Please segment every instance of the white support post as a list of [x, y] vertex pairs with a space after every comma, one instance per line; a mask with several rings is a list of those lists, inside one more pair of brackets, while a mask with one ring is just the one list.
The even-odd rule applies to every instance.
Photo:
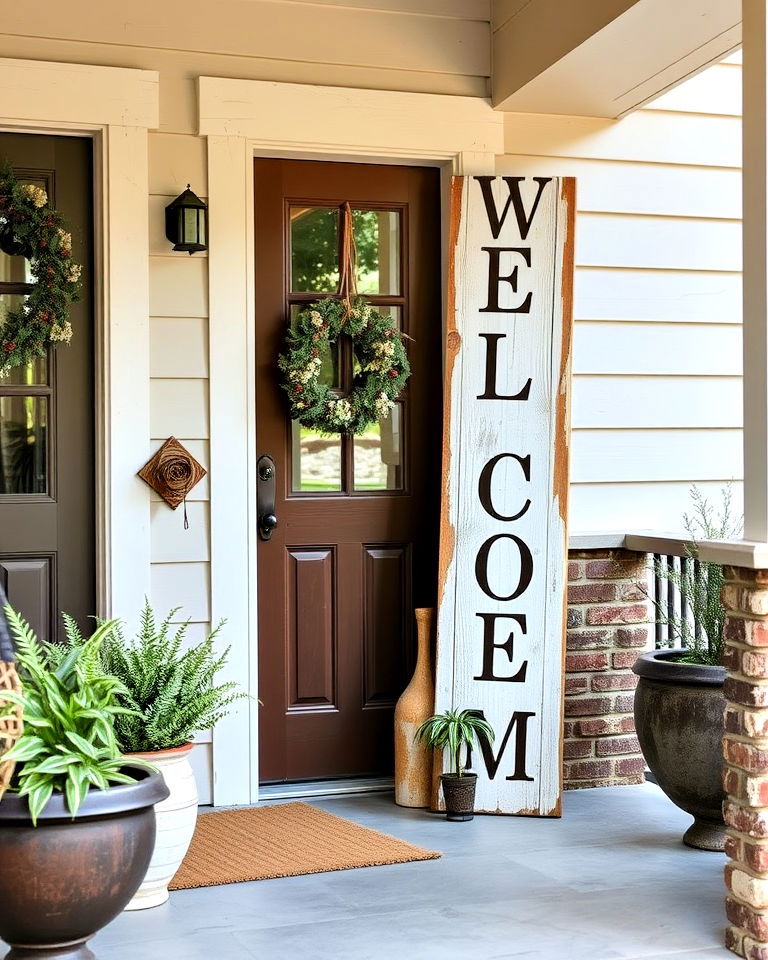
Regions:
[[[214, 624], [224, 617], [227, 621], [221, 643], [232, 648], [221, 680], [237, 682], [241, 688], [256, 694], [256, 646], [255, 613], [250, 604], [250, 585], [255, 582], [255, 554], [256, 536], [252, 498], [254, 489], [254, 391], [253, 294], [247, 265], [252, 261], [252, 152], [245, 137], [208, 136], [208, 156], [210, 221], [209, 228], [209, 287], [211, 551], [211, 616]], [[230, 712], [213, 731], [214, 805], [243, 805], [257, 799], [257, 712], [254, 701], [237, 701]]]
[[743, 295], [744, 315], [743, 319], [744, 489], [744, 538], [750, 540], [768, 542], [768, 246], [766, 242], [768, 227], [768, 177], [767, 124], [768, 38], [765, 0], [743, 0]]

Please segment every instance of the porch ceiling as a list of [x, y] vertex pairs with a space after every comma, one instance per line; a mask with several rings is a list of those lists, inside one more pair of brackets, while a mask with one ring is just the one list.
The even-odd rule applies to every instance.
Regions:
[[615, 118], [631, 111], [707, 65], [722, 58], [741, 42], [741, 0], [687, 0], [683, 3], [671, 3], [667, 0], [580, 0], [579, 4], [556, 0], [493, 0], [493, 46], [492, 95], [495, 108], [507, 111]]

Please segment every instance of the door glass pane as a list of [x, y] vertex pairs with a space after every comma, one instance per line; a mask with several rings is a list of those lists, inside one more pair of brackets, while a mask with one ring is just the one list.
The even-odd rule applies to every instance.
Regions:
[[293, 292], [336, 292], [339, 281], [339, 243], [338, 208], [290, 206], [291, 288]]
[[402, 308], [398, 306], [376, 304], [374, 308], [377, 312], [384, 316], [391, 317], [398, 331], [402, 329]]
[[23, 257], [18, 255], [9, 255], [4, 252], [0, 251], [0, 282], [21, 283], [32, 283], [34, 279], [31, 274], [30, 265], [29, 261]]
[[363, 210], [354, 210], [353, 215], [354, 232], [357, 251], [357, 289], [360, 294], [400, 294], [400, 217], [397, 211]]
[[[399, 330], [401, 329], [401, 308], [398, 306], [376, 305], [375, 310], [384, 316], [390, 316], [394, 320], [396, 328]], [[362, 372], [362, 367], [357, 355], [353, 349], [352, 356], [352, 373], [353, 377], [357, 377]]]
[[[326, 344], [320, 351], [321, 366], [319, 376], [319, 383], [333, 387], [339, 387], [339, 365], [338, 342], [330, 346]], [[307, 305], [303, 304], [290, 304], [290, 318], [292, 330], [296, 328], [296, 320], [300, 312]]]
[[[48, 380], [48, 358], [37, 358], [27, 365], [13, 368], [3, 375], [0, 373], [0, 385], [33, 385], [46, 384]], [[23, 303], [24, 299], [23, 295], [0, 294], [0, 333], [4, 324], [8, 311], [18, 309]], [[18, 260], [22, 258], [12, 258]]]
[[325, 436], [314, 430], [302, 426], [296, 421], [292, 421], [292, 488], [294, 492], [333, 492], [342, 490], [342, 456], [341, 439], [339, 435]]
[[35, 359], [24, 365], [12, 368], [4, 374], [0, 374], [0, 387], [8, 385], [18, 386], [22, 385], [27, 386], [47, 384], [48, 358], [44, 357]]
[[47, 468], [46, 445], [48, 402], [44, 397], [4, 396], [0, 398], [0, 494], [43, 494], [47, 492]]
[[364, 435], [354, 437], [354, 491], [393, 490], [403, 489], [402, 440], [402, 404], [395, 404], [389, 415], [376, 424], [370, 426]]

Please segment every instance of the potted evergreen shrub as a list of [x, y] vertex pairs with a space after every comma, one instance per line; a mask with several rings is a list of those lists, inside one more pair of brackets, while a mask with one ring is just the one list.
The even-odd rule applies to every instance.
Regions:
[[7, 640], [8, 622], [13, 636], [21, 690], [0, 690], [0, 710], [12, 705], [22, 709], [23, 729], [16, 743], [1, 759], [16, 766], [9, 787], [0, 801], [0, 848], [3, 854], [0, 875], [0, 937], [12, 947], [11, 955], [38, 960], [93, 960], [86, 942], [124, 908], [141, 883], [150, 861], [156, 837], [154, 805], [169, 795], [160, 773], [121, 757], [114, 731], [115, 720], [127, 710], [119, 702], [120, 683], [105, 674], [100, 664], [99, 649], [114, 624], [105, 622], [80, 647], [54, 663], [27, 623], [5, 603], [0, 589], [0, 632]]
[[494, 732], [489, 723], [472, 710], [467, 709], [460, 711], [449, 710], [442, 714], [434, 715], [425, 721], [416, 732], [416, 739], [425, 743], [432, 749], [443, 751], [448, 750], [452, 772], [441, 774], [440, 778], [445, 801], [447, 819], [451, 821], [467, 821], [473, 819], [477, 775], [465, 769], [461, 758], [466, 759], [479, 737], [483, 737], [489, 743], [493, 742]]
[[[197, 818], [198, 796], [194, 774], [189, 760], [194, 733], [214, 727], [234, 701], [247, 695], [238, 691], [235, 683], [215, 684], [216, 676], [226, 662], [230, 648], [217, 655], [214, 645], [222, 623], [202, 641], [192, 647], [186, 644], [187, 623], [173, 625], [179, 608], [172, 610], [159, 625], [147, 600], [142, 612], [138, 634], [133, 640], [127, 641], [119, 624], [113, 625], [100, 648], [100, 667], [119, 682], [119, 699], [125, 710], [115, 717], [115, 730], [118, 746], [127, 757], [152, 764], [162, 772], [171, 795], [156, 808], [158, 827], [155, 851], [145, 879], [126, 909], [142, 909], [159, 905], [168, 899], [168, 885], [178, 869], [190, 845]], [[75, 623], [67, 619], [67, 647], [78, 649], [83, 641]]]
[[[725, 838], [722, 810], [722, 749], [725, 669], [723, 664], [725, 610], [719, 597], [724, 579], [721, 565], [698, 560], [697, 540], [727, 539], [739, 535], [740, 523], [732, 518], [730, 488], [724, 490], [722, 508], [718, 514], [695, 485], [691, 491], [694, 512], [683, 517], [690, 542], [686, 551], [690, 562], [679, 570], [657, 562], [655, 574], [669, 581], [686, 596], [692, 618], [671, 614], [657, 601], [657, 620], [668, 625], [670, 634], [680, 646], [642, 653], [633, 669], [640, 678], [634, 700], [635, 726], [644, 757], [659, 786], [674, 803], [695, 818], [682, 840], [688, 845], [702, 849], [723, 851]], [[699, 624], [700, 631], [693, 629], [692, 621]]]

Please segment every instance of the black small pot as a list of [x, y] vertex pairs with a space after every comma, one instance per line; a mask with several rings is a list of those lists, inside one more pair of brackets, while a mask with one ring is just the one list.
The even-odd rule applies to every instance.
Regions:
[[658, 650], [642, 654], [632, 669], [641, 678], [635, 693], [634, 712], [637, 735], [646, 761], [659, 786], [673, 803], [694, 817], [694, 822], [682, 838], [686, 844], [701, 849], [720, 851], [724, 850], [725, 832], [723, 820], [722, 751], [725, 667], [684, 663], [679, 662], [682, 650]]
[[446, 816], [449, 821], [468, 821], [473, 819], [477, 775], [473, 773], [466, 773], [459, 777], [454, 774], [442, 774], [440, 778], [444, 794], [446, 810]]
[[160, 772], [127, 763], [124, 770], [137, 778], [136, 783], [89, 791], [74, 820], [65, 805], [63, 795], [54, 795], [33, 828], [25, 799], [7, 792], [0, 803], [0, 848], [2, 855], [0, 874], [0, 937], [12, 947], [5, 960], [90, 960], [94, 956], [85, 943], [121, 912], [141, 884], [150, 862], [155, 842], [155, 805], [170, 795]]

